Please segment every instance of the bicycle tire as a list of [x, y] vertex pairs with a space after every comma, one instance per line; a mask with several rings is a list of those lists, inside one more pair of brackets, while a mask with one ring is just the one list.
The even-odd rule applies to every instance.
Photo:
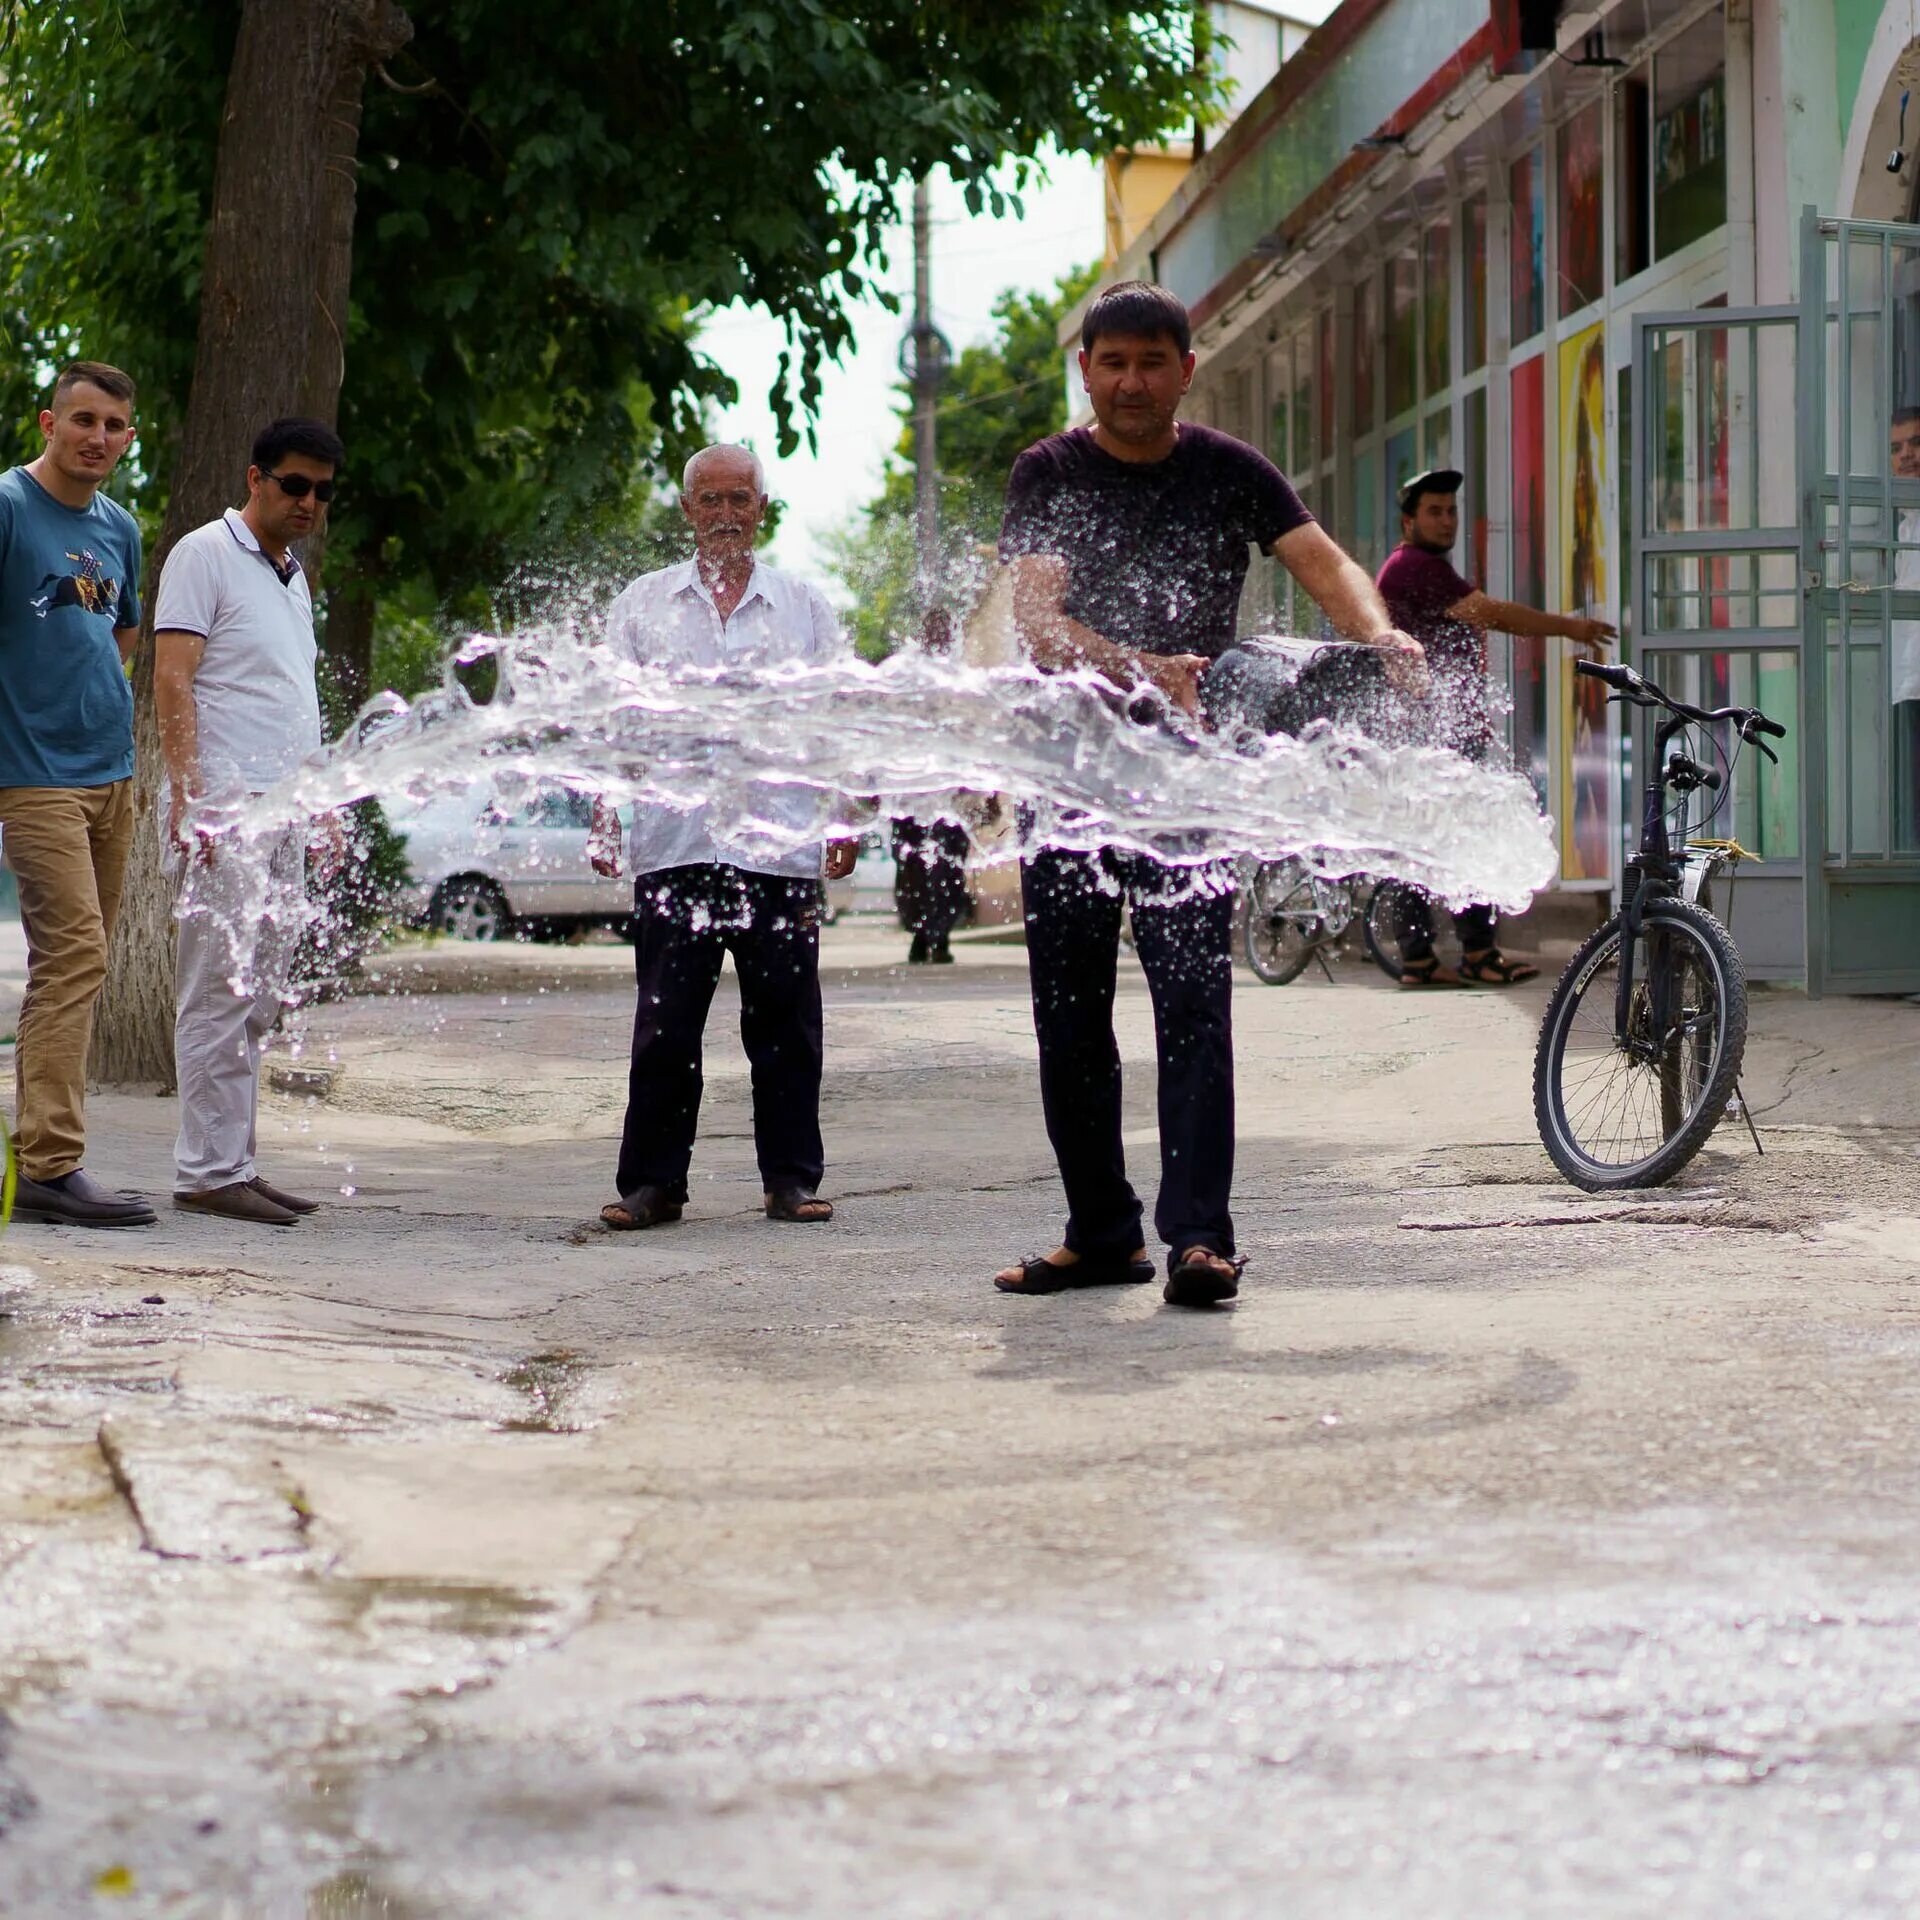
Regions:
[[[1283, 910], [1285, 902], [1303, 891], [1312, 900], [1311, 877], [1303, 862], [1289, 858], [1256, 867], [1247, 886], [1243, 949], [1249, 969], [1266, 985], [1287, 985], [1307, 967], [1322, 937], [1323, 923], [1317, 913], [1288, 915]], [[1285, 889], [1275, 896], [1274, 887]]]
[[[1363, 941], [1371, 959], [1389, 979], [1398, 984], [1404, 972], [1400, 931], [1400, 902], [1408, 897], [1425, 898], [1421, 890], [1404, 881], [1389, 879], [1376, 883], [1362, 923]], [[1457, 969], [1460, 953], [1450, 917], [1428, 902], [1434, 921], [1434, 951], [1444, 967]]]
[[[1617, 1043], [1615, 1002], [1624, 914], [1616, 914], [1581, 945], [1555, 987], [1544, 1016], [1535, 1055], [1534, 1106], [1540, 1138], [1555, 1166], [1574, 1185], [1593, 1192], [1663, 1185], [1694, 1158], [1724, 1116], [1740, 1070], [1749, 1018], [1745, 974], [1730, 936], [1714, 916], [1687, 902], [1665, 898], [1648, 903], [1630, 1018], [1649, 1020], [1653, 1009], [1652, 968], [1656, 961], [1668, 975], [1669, 1028], [1654, 1058], [1635, 1062]], [[1583, 1128], [1601, 1132], [1611, 1112], [1621, 1113], [1620, 1157], [1604, 1157], [1581, 1143]], [[1627, 1146], [1628, 1111], [1648, 1112], [1658, 1112], [1658, 1144], [1644, 1145], [1646, 1128]], [[1584, 1013], [1591, 1073], [1568, 1069], [1574, 1036]]]

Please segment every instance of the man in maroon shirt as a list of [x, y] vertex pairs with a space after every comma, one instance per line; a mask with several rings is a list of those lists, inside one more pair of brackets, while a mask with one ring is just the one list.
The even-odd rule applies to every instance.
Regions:
[[[1395, 624], [1423, 644], [1432, 678], [1432, 740], [1478, 762], [1494, 757], [1496, 735], [1484, 662], [1484, 635], [1490, 630], [1539, 637], [1564, 636], [1592, 657], [1601, 658], [1616, 628], [1602, 620], [1548, 613], [1486, 595], [1460, 576], [1447, 557], [1458, 537], [1460, 471], [1443, 468], [1413, 476], [1400, 491], [1402, 542], [1383, 564], [1375, 582]], [[1417, 896], [1408, 905], [1399, 928], [1403, 987], [1452, 986], [1468, 981], [1503, 986], [1536, 976], [1537, 968], [1508, 960], [1496, 945], [1494, 912], [1490, 906], [1473, 904], [1453, 916], [1464, 954], [1459, 974], [1443, 966], [1434, 952], [1431, 908]]]

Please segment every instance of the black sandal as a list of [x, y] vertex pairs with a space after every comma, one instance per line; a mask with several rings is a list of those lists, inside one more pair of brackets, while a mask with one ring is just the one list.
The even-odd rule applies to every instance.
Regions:
[[[671, 1187], [657, 1184], [644, 1184], [601, 1209], [599, 1217], [604, 1228], [614, 1232], [642, 1230], [678, 1221], [683, 1215], [684, 1201]], [[624, 1214], [626, 1218], [615, 1218], [616, 1214]]]
[[1480, 984], [1507, 986], [1538, 977], [1539, 969], [1527, 963], [1510, 961], [1496, 948], [1477, 958], [1463, 958], [1459, 970], [1463, 981]]
[[1042, 1256], [1024, 1257], [1019, 1263], [1019, 1280], [1011, 1281], [1003, 1275], [995, 1275], [994, 1284], [998, 1290], [1009, 1294], [1038, 1295], [1098, 1286], [1149, 1283], [1155, 1276], [1154, 1263], [1144, 1255], [1133, 1257], [1082, 1258], [1072, 1263], [1055, 1263]]
[[[1189, 1307], [1210, 1307], [1237, 1296], [1240, 1276], [1246, 1265], [1245, 1257], [1225, 1254], [1216, 1249], [1196, 1246], [1185, 1249], [1172, 1262], [1163, 1295], [1166, 1304]], [[1215, 1260], [1225, 1261], [1231, 1273], [1223, 1273], [1210, 1263]]]
[[1451, 989], [1464, 984], [1460, 978], [1452, 976], [1441, 978], [1441, 963], [1437, 956], [1431, 955], [1419, 960], [1403, 960], [1398, 984], [1405, 989]]
[[[833, 1218], [833, 1203], [819, 1198], [816, 1194], [798, 1185], [776, 1188], [763, 1194], [763, 1206], [767, 1219], [794, 1224], [825, 1224]], [[825, 1212], [809, 1213], [802, 1210], [808, 1207], [824, 1208]]]

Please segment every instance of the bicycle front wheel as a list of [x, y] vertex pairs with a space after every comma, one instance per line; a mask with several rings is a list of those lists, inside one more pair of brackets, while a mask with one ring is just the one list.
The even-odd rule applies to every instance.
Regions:
[[1308, 964], [1325, 931], [1311, 874], [1302, 861], [1290, 857], [1257, 866], [1247, 887], [1245, 953], [1249, 968], [1267, 985], [1291, 983]]
[[1633, 953], [1632, 982], [1622, 1023], [1619, 994], [1625, 916], [1609, 920], [1579, 949], [1551, 996], [1536, 1049], [1534, 1096], [1539, 1135], [1554, 1163], [1573, 1184], [1589, 1191], [1656, 1186], [1670, 1179], [1694, 1157], [1723, 1116], [1740, 1070], [1749, 1015], [1743, 969], [1728, 933], [1713, 916], [1681, 900], [1649, 902]]

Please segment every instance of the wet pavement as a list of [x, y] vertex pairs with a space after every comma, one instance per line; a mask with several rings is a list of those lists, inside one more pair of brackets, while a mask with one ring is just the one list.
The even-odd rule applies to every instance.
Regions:
[[[830, 1229], [778, 1227], [758, 1218], [730, 981], [710, 1027], [708, 1107], [688, 1220], [650, 1235], [602, 1234], [630, 998], [617, 949], [502, 955], [430, 993], [316, 1009], [301, 1067], [330, 1074], [327, 1098], [273, 1097], [261, 1157], [271, 1178], [337, 1196], [321, 1217], [279, 1232], [178, 1215], [129, 1237], [16, 1228], [0, 1257], [0, 1913], [281, 1916], [890, 1915], [1905, 1915], [1920, 1903], [1920, 1134], [1903, 1094], [1920, 1076], [1920, 1006], [1758, 995], [1748, 1081], [1768, 1156], [1728, 1130], [1682, 1184], [1628, 1203], [1575, 1195], [1531, 1141], [1527, 1067], [1544, 991], [1406, 997], [1364, 973], [1238, 994], [1241, 1235], [1255, 1262], [1233, 1310], [1179, 1315], [1147, 1288], [1008, 1300], [985, 1275], [1058, 1231], [1017, 946], [972, 944], [940, 974], [887, 968], [898, 942], [853, 927], [828, 941]], [[95, 1169], [164, 1192], [172, 1105], [130, 1092], [94, 1102]], [[1151, 1030], [1136, 973], [1120, 1004], [1135, 1162], [1151, 1157]]]

